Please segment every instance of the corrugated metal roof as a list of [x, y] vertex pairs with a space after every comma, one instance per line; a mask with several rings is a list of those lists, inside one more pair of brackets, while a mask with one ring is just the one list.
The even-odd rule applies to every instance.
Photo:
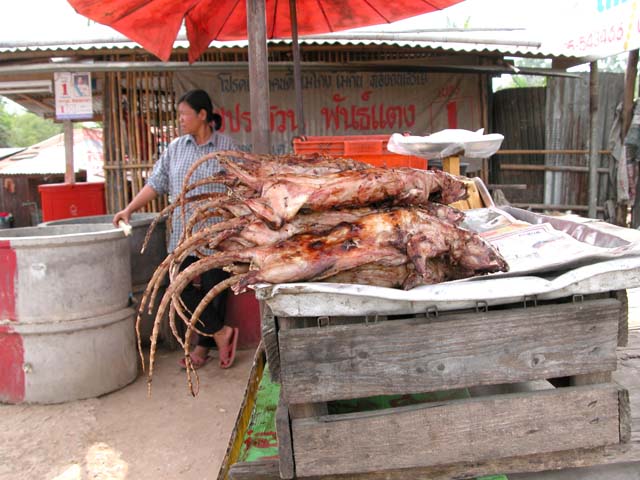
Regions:
[[[63, 134], [58, 134], [44, 141], [27, 148], [5, 159], [0, 161], [0, 176], [58, 174], [64, 174], [66, 167], [65, 147]], [[74, 130], [74, 171], [86, 170], [88, 178], [103, 177], [103, 156], [102, 129], [97, 129], [82, 128]]]
[[[522, 39], [527, 37], [526, 32], [519, 32], [518, 38], [513, 38], [513, 44], [501, 44], [489, 43], [487, 38], [484, 44], [480, 38], [476, 43], [471, 36], [465, 43], [441, 41], [416, 41], [396, 39], [392, 40], [367, 40], [307, 38], [300, 38], [300, 45], [319, 45], [336, 46], [359, 45], [364, 46], [383, 45], [412, 48], [428, 48], [440, 51], [472, 53], [496, 53], [508, 56], [531, 56], [558, 57], [562, 56], [577, 57], [572, 52], [559, 50], [553, 51], [543, 46], [539, 47], [523, 46]], [[0, 45], [0, 53], [39, 52], [62, 52], [87, 51], [95, 49], [115, 50], [120, 49], [143, 49], [139, 44], [126, 40], [117, 40], [105, 41], [99, 39], [92, 41], [29, 46], [6, 43]], [[212, 42], [209, 48], [242, 48], [247, 46], [248, 42], [244, 40], [236, 41]], [[291, 40], [284, 39], [268, 40], [269, 45], [291, 45]], [[174, 43], [174, 49], [188, 49], [188, 41], [179, 40]], [[499, 40], [503, 42], [509, 42], [509, 35], [499, 35]], [[460, 38], [459, 31], [456, 37]]]
[[[65, 156], [64, 145], [53, 147], [32, 157], [19, 159], [11, 158], [4, 160], [0, 162], [0, 176], [25, 175], [56, 174], [65, 174]], [[83, 170], [77, 162], [74, 169], [75, 172]]]
[[24, 147], [15, 147], [13, 148], [0, 148], [0, 159], [2, 159], [8, 157], [17, 153], [24, 150], [26, 148]]
[[372, 40], [367, 41], [363, 40], [325, 40], [315, 39], [313, 40], [306, 40], [304, 44], [317, 45], [361, 45], [365, 46], [376, 45], [390, 45], [402, 47], [425, 48], [430, 48], [434, 50], [470, 53], [498, 53], [508, 56], [529, 55], [552, 56], [563, 56], [559, 53], [554, 53], [549, 51], [545, 51], [540, 48], [515, 45], [501, 45], [484, 43], [480, 42], [474, 43], [436, 42], [397, 40], [392, 41]]

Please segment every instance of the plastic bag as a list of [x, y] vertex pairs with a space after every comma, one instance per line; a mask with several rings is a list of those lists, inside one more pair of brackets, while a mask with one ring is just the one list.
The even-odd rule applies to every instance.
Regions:
[[427, 136], [407, 136], [397, 133], [392, 134], [388, 142], [387, 149], [392, 152], [405, 155], [414, 155], [428, 159], [443, 158], [455, 155], [471, 158], [487, 158], [494, 154], [501, 146], [504, 136], [500, 134], [493, 134], [483, 135], [483, 128], [475, 132], [461, 129], [446, 129]]

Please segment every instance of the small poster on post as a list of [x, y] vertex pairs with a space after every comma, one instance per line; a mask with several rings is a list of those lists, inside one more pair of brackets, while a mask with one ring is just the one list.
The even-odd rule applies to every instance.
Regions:
[[56, 120], [87, 120], [93, 118], [93, 105], [92, 100], [91, 77], [90, 72], [81, 72], [77, 73], [65, 72], [54, 72]]

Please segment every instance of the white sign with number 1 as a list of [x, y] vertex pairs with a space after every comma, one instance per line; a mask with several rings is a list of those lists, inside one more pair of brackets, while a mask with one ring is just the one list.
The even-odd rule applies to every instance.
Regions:
[[86, 72], [75, 73], [65, 72], [54, 73], [55, 95], [56, 119], [61, 120], [84, 120], [93, 118], [91, 79], [90, 73]]

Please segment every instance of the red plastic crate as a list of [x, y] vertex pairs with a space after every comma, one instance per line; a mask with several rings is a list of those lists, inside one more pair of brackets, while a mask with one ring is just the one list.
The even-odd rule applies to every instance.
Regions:
[[75, 217], [80, 217], [106, 214], [104, 182], [82, 182], [84, 183], [65, 184], [46, 184], [40, 185], [37, 187], [41, 197], [42, 213], [42, 219], [44, 222]]
[[405, 167], [424, 169], [428, 169], [428, 163], [426, 159], [420, 157], [396, 154], [387, 150], [387, 145], [390, 135], [361, 135], [359, 136], [310, 136], [293, 138], [293, 148], [295, 153], [319, 153], [332, 156], [351, 158], [371, 164], [375, 166], [392, 168]]

